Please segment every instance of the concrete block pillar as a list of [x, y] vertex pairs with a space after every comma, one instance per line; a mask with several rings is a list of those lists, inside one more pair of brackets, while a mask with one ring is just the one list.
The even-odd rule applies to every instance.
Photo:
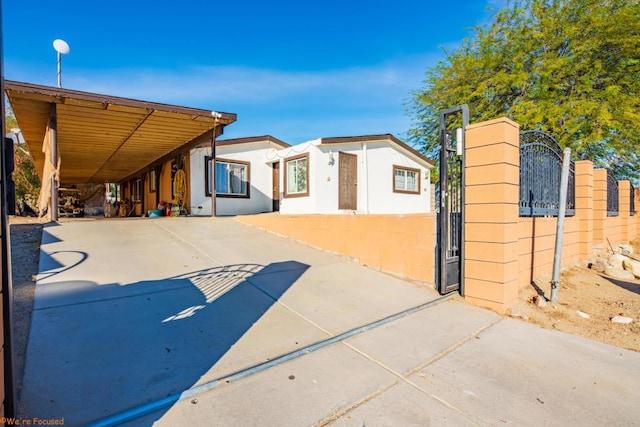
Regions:
[[593, 244], [603, 250], [604, 248], [606, 230], [607, 208], [607, 169], [594, 169], [593, 194]]
[[588, 160], [583, 161], [577, 161], [575, 164], [575, 204], [576, 216], [579, 222], [579, 257], [582, 259], [587, 259], [592, 256], [593, 248], [593, 222], [594, 172], [593, 163]]
[[519, 193], [519, 125], [506, 117], [472, 125], [466, 129], [465, 234], [465, 299], [472, 303], [492, 309], [503, 313], [517, 302], [518, 292], [518, 243]]

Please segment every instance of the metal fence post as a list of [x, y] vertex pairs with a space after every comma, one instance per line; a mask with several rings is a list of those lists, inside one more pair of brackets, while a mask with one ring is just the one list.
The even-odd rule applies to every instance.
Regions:
[[557, 224], [553, 271], [551, 286], [551, 302], [557, 302], [558, 298], [559, 277], [561, 261], [565, 214], [568, 183], [569, 166], [571, 150], [570, 148], [565, 148], [564, 152], [561, 176], [559, 202], [559, 207]]

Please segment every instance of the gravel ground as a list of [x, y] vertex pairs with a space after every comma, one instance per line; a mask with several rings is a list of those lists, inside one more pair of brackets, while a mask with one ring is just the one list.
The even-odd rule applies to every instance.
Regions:
[[21, 400], [22, 384], [24, 372], [26, 351], [32, 313], [35, 289], [35, 279], [38, 271], [39, 251], [42, 233], [42, 225], [35, 219], [16, 218], [10, 220], [11, 255], [12, 263], [13, 295], [13, 340], [15, 383], [17, 415], [20, 416], [24, 415], [23, 406]]
[[[611, 278], [585, 267], [575, 266], [563, 271], [560, 277], [560, 286], [558, 292], [558, 303], [546, 302], [545, 307], [538, 307], [533, 298], [538, 297], [538, 293], [532, 286], [521, 290], [519, 304], [511, 310], [516, 317], [549, 329], [554, 329], [630, 350], [640, 352], [640, 279], [623, 281]], [[546, 296], [550, 295], [550, 275], [547, 280], [537, 280], [538, 288], [544, 290]], [[617, 315], [632, 318], [632, 322], [628, 324], [613, 323], [611, 319]]]

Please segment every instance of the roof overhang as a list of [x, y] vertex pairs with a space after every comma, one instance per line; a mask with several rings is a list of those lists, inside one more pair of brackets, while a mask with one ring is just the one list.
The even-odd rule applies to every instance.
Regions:
[[435, 166], [435, 162], [405, 143], [400, 140], [392, 134], [378, 134], [376, 135], [371, 135], [355, 136], [320, 138], [317, 143], [318, 145], [333, 144], [365, 143], [368, 142], [389, 142], [398, 149], [411, 157], [428, 168], [431, 168]]
[[236, 114], [220, 113], [219, 117], [213, 117], [212, 111], [164, 104], [12, 81], [5, 81], [4, 86], [22, 133], [32, 156], [38, 172], [43, 171], [44, 163], [43, 142], [52, 116], [55, 116], [57, 127], [57, 142], [60, 159], [60, 183], [86, 183], [121, 182], [150, 166], [211, 139], [214, 133], [221, 135], [223, 127], [235, 121]]
[[[216, 147], [221, 147], [234, 146], [244, 144], [266, 143], [276, 149], [289, 148], [291, 145], [270, 135], [265, 135], [263, 136], [257, 136], [237, 138], [233, 139], [217, 140], [216, 143]], [[210, 144], [203, 143], [205, 144], [200, 144], [197, 148], [209, 148]]]
[[260, 136], [248, 137], [232, 139], [220, 140], [216, 141], [216, 146], [220, 147], [240, 144], [249, 143], [266, 142], [280, 149], [290, 147], [291, 145], [270, 135]]

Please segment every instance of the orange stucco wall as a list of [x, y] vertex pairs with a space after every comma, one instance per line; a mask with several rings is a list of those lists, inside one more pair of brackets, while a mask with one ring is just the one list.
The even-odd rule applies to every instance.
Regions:
[[145, 210], [144, 215], [150, 210], [155, 209], [157, 205], [156, 198], [156, 192], [150, 192], [150, 179], [151, 177], [149, 173], [146, 173], [144, 183], [144, 206]]
[[[552, 273], [556, 237], [557, 217], [526, 218], [518, 215], [519, 186], [519, 126], [507, 118], [502, 118], [469, 126], [466, 131], [466, 184], [465, 251], [465, 298], [470, 302], [503, 312], [515, 304], [520, 289], [530, 284], [532, 280]], [[638, 216], [629, 215], [630, 199], [630, 182], [619, 181], [619, 216], [607, 216], [607, 172], [603, 169], [595, 169], [591, 161], [578, 161], [576, 165], [576, 195], [575, 216], [565, 218], [561, 264], [565, 267], [590, 258], [596, 252], [621, 243], [626, 243], [638, 236]]]
[[160, 174], [159, 187], [158, 191], [160, 192], [160, 200], [171, 204], [172, 200], [171, 194], [172, 192], [171, 169], [171, 161], [163, 163], [162, 169]]
[[[556, 240], [557, 218], [541, 217], [528, 218], [523, 217], [519, 219], [518, 236], [518, 252], [519, 256], [518, 267], [518, 287], [522, 288], [528, 285], [535, 279], [552, 273]], [[579, 251], [579, 219], [575, 217], [565, 217], [563, 240], [563, 246], [561, 264], [562, 268], [576, 263], [580, 260]]]
[[390, 215], [280, 215], [276, 213], [237, 217], [238, 221], [307, 243], [318, 248], [354, 258], [364, 265], [411, 279], [430, 283], [434, 282], [435, 215], [431, 213], [425, 214]]

